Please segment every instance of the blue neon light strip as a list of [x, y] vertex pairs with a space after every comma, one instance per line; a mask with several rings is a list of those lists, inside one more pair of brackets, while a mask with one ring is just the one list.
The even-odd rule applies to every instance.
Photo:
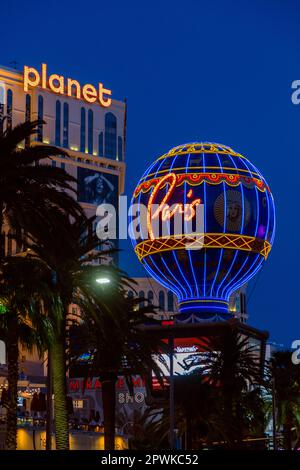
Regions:
[[[203, 188], [204, 208], [204, 233], [207, 233], [207, 215], [206, 196], [206, 183], [204, 180], [203, 184]], [[203, 295], [205, 298], [206, 294], [206, 267], [207, 269], [206, 263], [207, 265], [206, 258], [206, 250], [204, 247], [204, 254], [203, 273], [204, 274], [203, 281]], [[206, 170], [205, 153], [203, 153], [203, 163], [204, 173]]]
[[140, 179], [139, 183], [140, 185], [141, 181], [149, 175], [153, 168], [157, 163], [157, 160], [155, 160], [155, 161], [151, 163], [151, 164], [145, 171]]
[[[174, 283], [166, 276], [161, 272], [161, 273], [170, 285], [174, 285], [173, 286], [174, 289], [176, 285], [176, 290], [181, 293], [179, 295], [181, 298], [183, 294], [183, 296], [187, 296], [187, 294], [185, 288], [183, 287], [175, 276], [173, 272], [170, 270], [162, 256], [161, 255], [160, 259], [170, 274], [171, 278], [176, 282]], [[157, 266], [153, 259], [152, 255], [151, 260], [155, 267], [158, 273], [160, 270]], [[164, 160], [162, 160], [158, 168], [157, 169], [158, 172], [164, 163]], [[166, 192], [167, 190], [167, 185], [166, 187]], [[176, 258], [175, 261], [177, 261]], [[158, 276], [158, 274], [155, 275]]]
[[[156, 273], [150, 268], [149, 264], [147, 260], [144, 261], [144, 265], [147, 270], [147, 267], [151, 269], [151, 274], [155, 279], [160, 279], [160, 282], [167, 287], [172, 286], [173, 290], [178, 293], [176, 295], [180, 298], [184, 298], [189, 297], [186, 290], [175, 276], [173, 272], [169, 268], [161, 256], [161, 260], [172, 278], [174, 279], [175, 283], [161, 272], [161, 276], [158, 274], [160, 271], [158, 267], [154, 261], [151, 255], [151, 261], [156, 269]], [[181, 268], [180, 268], [176, 257], [175, 257], [173, 252], [174, 259], [180, 271], [185, 282], [185, 285], [189, 287], [192, 296], [192, 291], [187, 281], [182, 272]], [[155, 162], [149, 167], [148, 171], [143, 175], [147, 176], [153, 167], [156, 162]], [[156, 171], [156, 176], [164, 162], [164, 160], [162, 160], [158, 167]], [[141, 191], [138, 198], [138, 207], [140, 206], [140, 202], [142, 193]], [[166, 281], [162, 282], [162, 275]]]
[[[251, 279], [260, 268], [263, 262], [263, 257], [259, 254], [257, 254], [254, 260], [242, 277], [240, 278], [236, 284], [235, 284], [233, 289], [229, 289], [231, 293], [233, 290], [237, 290], [239, 287], [243, 285]], [[228, 295], [228, 290], [227, 293]]]
[[[235, 290], [244, 284], [251, 278], [256, 274], [261, 267], [263, 262], [263, 257], [258, 254], [255, 259], [251, 266], [244, 275], [239, 281], [233, 288], [229, 290], [228, 288], [234, 280], [240, 273], [243, 268], [245, 263], [243, 265], [240, 269], [236, 275], [228, 285], [227, 287], [227, 296], [234, 290]], [[267, 228], [266, 233], [264, 239], [267, 239], [268, 230], [269, 230], [271, 212], [274, 218], [274, 207], [272, 197], [266, 190], [265, 195], [268, 206], [268, 217]], [[256, 224], [255, 237], [257, 234], [259, 223], [259, 211], [260, 209], [259, 196], [256, 186], [255, 189], [256, 193], [257, 209], [257, 219]], [[252, 177], [252, 172], [245, 160], [244, 163], [246, 167], [247, 167]], [[275, 231], [274, 229], [272, 236], [272, 242], [274, 238]], [[260, 174], [253, 164], [250, 165]], [[254, 267], [259, 259], [258, 265], [254, 268]], [[270, 199], [271, 201], [271, 209], [270, 206]]]
[[196, 297], [188, 297], [188, 299], [184, 299], [182, 302], [186, 303], [191, 302], [216, 302], [229, 303], [222, 297], [223, 298], [209, 297], [200, 297], [202, 298]]
[[[178, 285], [173, 284], [168, 277], [165, 276], [157, 266], [154, 260], [153, 259], [152, 255], [151, 255], [147, 257], [151, 262], [154, 267], [155, 267], [156, 271], [153, 270], [148, 261], [144, 263], [146, 268], [150, 273], [153, 277], [154, 279], [158, 279], [160, 283], [166, 287], [167, 287], [174, 291], [178, 297], [178, 298], [182, 298], [182, 294], [178, 288]], [[161, 276], [158, 273], [160, 272]], [[171, 285], [173, 289], [170, 287]], [[164, 278], [165, 280], [162, 279]]]
[[[224, 198], [224, 214], [223, 229], [223, 233], [226, 233], [227, 215], [227, 194], [225, 182], [222, 183], [223, 188]], [[218, 266], [212, 284], [211, 288], [210, 295], [213, 296], [213, 289], [215, 284], [218, 277], [219, 272], [222, 260], [223, 260], [223, 254], [224, 250], [223, 247], [220, 251]], [[216, 153], [217, 158], [220, 166], [221, 172], [223, 172], [223, 168], [218, 154]]]
[[196, 306], [185, 307], [181, 307], [180, 310], [182, 312], [188, 310], [205, 310], [209, 309], [218, 310], [223, 310], [228, 313], [228, 307], [218, 306], [200, 306], [194, 305]]
[[[263, 257], [262, 259], [261, 255], [257, 255], [256, 259], [255, 260], [251, 266], [247, 271], [243, 277], [241, 279], [234, 287], [235, 288], [230, 291], [236, 290], [240, 287], [242, 286], [258, 272], [261, 267], [263, 262]], [[254, 270], [253, 267], [257, 261], [257, 260], [260, 256], [260, 259], [258, 265]]]
[[[175, 284], [161, 272], [161, 276], [160, 276], [159, 275], [160, 270], [157, 266], [152, 257], [151, 255], [149, 258], [156, 269], [155, 273], [152, 268], [150, 266], [148, 260], [145, 260], [143, 264], [145, 267], [155, 279], [158, 279], [165, 287], [169, 288], [173, 287], [173, 291], [176, 292], [177, 297], [182, 297], [182, 294], [178, 288], [178, 283], [176, 279], [170, 271], [166, 265], [166, 267], [176, 282], [176, 284]], [[156, 162], [154, 162], [148, 169], [144, 174], [147, 178], [147, 176], [153, 167]], [[140, 209], [140, 202], [142, 194], [142, 192], [140, 192], [138, 199], [138, 209]], [[158, 172], [163, 163], [163, 159], [157, 170]], [[160, 277], [162, 276], [164, 277], [166, 281], [163, 281], [162, 277]]]
[[[245, 212], [244, 193], [243, 186], [242, 184], [238, 187], [240, 188], [242, 203], [242, 221], [241, 225], [240, 234], [242, 234], [244, 229], [245, 216]], [[217, 296], [219, 296], [219, 293], [220, 289], [224, 282], [228, 277], [232, 270], [239, 252], [237, 249], [236, 251], [232, 261], [229, 269], [224, 277], [221, 282], [217, 290]], [[231, 160], [233, 165], [237, 168], [233, 158], [229, 155], [228, 156]], [[223, 289], [222, 293], [224, 291], [224, 287]]]
[[[154, 161], [144, 173], [143, 176], [147, 177], [149, 173], [152, 169], [153, 167], [156, 163], [156, 161]], [[140, 214], [140, 202], [142, 195], [142, 191], [140, 191], [138, 198], [138, 210]], [[145, 240], [144, 235], [145, 235], [143, 231], [142, 236], [142, 240]], [[131, 232], [132, 238], [133, 241], [133, 232]], [[136, 239], [134, 245], [136, 245], [137, 244]], [[133, 202], [133, 199], [132, 200]], [[148, 236], [147, 237], [148, 239]]]
[[[275, 214], [273, 198], [271, 194], [266, 190], [265, 192], [268, 208], [268, 219], [266, 233], [264, 239], [268, 241], [268, 233], [270, 225], [270, 220], [271, 212], [274, 219], [274, 223], [273, 232], [270, 242], [272, 244], [274, 239], [275, 233]], [[264, 177], [263, 176], [256, 167], [256, 166], [247, 160], [248, 164], [252, 166], [253, 167], [255, 172], [257, 172], [262, 181], [267, 185], [267, 183]], [[247, 167], [251, 173], [251, 171], [246, 162], [244, 162]], [[270, 202], [271, 200], [271, 204], [272, 212], [270, 209]]]
[[[234, 281], [239, 275], [243, 270], [247, 262], [248, 264], [249, 260], [249, 257], [247, 256], [241, 267], [223, 290], [222, 292], [222, 296], [225, 298], [227, 298], [228, 294], [229, 291], [230, 293], [236, 289], [236, 285], [233, 285], [231, 290], [229, 288], [234, 282]], [[249, 271], [248, 269], [247, 272]]]
[[[229, 291], [229, 287], [233, 284], [234, 280], [238, 277], [243, 270], [245, 265], [249, 260], [249, 257], [247, 257], [240, 269], [239, 269], [235, 275], [231, 280], [226, 287], [226, 294], [227, 296], [230, 291], [230, 293], [235, 290], [236, 290], [237, 287], [234, 285]], [[250, 278], [254, 276], [254, 273], [251, 272], [253, 268], [253, 267], [257, 260], [257, 259], [262, 255], [258, 254], [253, 264], [248, 269], [241, 279], [244, 279], [246, 274], [248, 273], [249, 275], [249, 277], [243, 281], [241, 285], [247, 282]], [[256, 228], [256, 234], [257, 232], [258, 227], [258, 223], [257, 221]], [[263, 260], [264, 259], [261, 259], [261, 263]], [[241, 281], [240, 279], [239, 282]]]
[[267, 224], [266, 231], [264, 239], [268, 239], [268, 235], [270, 224], [270, 204], [269, 195], [266, 190], [266, 197], [268, 209], [268, 220]]
[[162, 255], [160, 258], [163, 264], [169, 273], [175, 281], [177, 286], [179, 287], [179, 289], [183, 291], [183, 296], [180, 297], [185, 298], [186, 298], [189, 296], [187, 291], [185, 288], [178, 280], [174, 275], [166, 262], [163, 257]]
[[[178, 264], [177, 253], [174, 251], [172, 251], [173, 257], [180, 273], [182, 278], [190, 292], [190, 295], [193, 295], [193, 292], [189, 282], [185, 276], [181, 268], [179, 262]], [[170, 174], [176, 161], [178, 156], [176, 155], [173, 159], [171, 164], [170, 167]], [[169, 225], [169, 235], [170, 233], [170, 223]], [[167, 186], [166, 188], [166, 193], [167, 191]], [[179, 282], [178, 278], [177, 281], [178, 282]], [[188, 296], [188, 294], [185, 295]]]
[[[189, 259], [189, 263], [192, 274], [194, 281], [196, 290], [196, 294], [198, 298], [200, 296], [199, 291], [198, 283], [193, 266], [193, 264], [191, 250], [187, 250], [188, 255]], [[184, 204], [186, 204], [186, 203], [187, 183], [185, 181], [184, 186]], [[192, 154], [188, 154], [188, 156], [186, 166], [186, 173], [188, 173], [189, 166], [191, 155]], [[187, 224], [184, 218], [185, 227], [185, 231], [186, 229]]]
[[271, 193], [270, 196], [270, 200], [272, 209], [273, 223], [273, 232], [270, 241], [271, 245], [273, 245], [275, 235], [276, 227], [276, 217], [275, 210], [274, 199]]
[[[233, 285], [234, 280], [236, 279], [243, 270], [245, 265], [249, 261], [249, 257], [247, 257], [241, 267], [237, 272], [235, 275], [227, 285], [225, 289], [223, 289], [222, 295], [229, 297], [229, 296], [233, 291], [237, 289], [237, 285]], [[251, 272], [255, 263], [256, 263], [258, 256], [255, 260], [253, 264], [248, 268], [247, 272], [243, 275], [241, 279], [244, 279], [246, 274], [248, 273], [249, 277], [244, 280], [241, 285], [241, 280], [239, 280], [239, 286], [240, 286], [247, 282], [249, 278], [251, 278], [254, 274]], [[256, 217], [257, 215], [255, 234], [254, 236], [257, 236], [257, 232], [259, 223], [259, 195], [257, 189], [255, 185], [256, 198], [257, 206], [257, 212]], [[253, 176], [251, 169], [248, 166], [246, 162], [245, 160], [243, 163], [249, 171], [252, 178]], [[229, 287], [232, 286], [231, 290]]]
[[[258, 190], [255, 184], [254, 189], [255, 187], [256, 198], [257, 206], [257, 210], [256, 219], [257, 217], [256, 223], [256, 227], [254, 236], [257, 237], [257, 233], [258, 229], [260, 214], [260, 208], [259, 197]], [[246, 161], [244, 161], [244, 164], [249, 171], [252, 178], [254, 177], [254, 176]]]

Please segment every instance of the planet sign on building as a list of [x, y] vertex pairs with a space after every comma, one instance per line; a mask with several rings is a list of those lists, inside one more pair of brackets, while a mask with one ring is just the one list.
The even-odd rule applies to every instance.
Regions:
[[[132, 203], [136, 204], [140, 225], [139, 235], [133, 238], [135, 252], [149, 274], [170, 290], [178, 297], [180, 313], [178, 321], [194, 321], [227, 319], [231, 316], [228, 310], [229, 295], [254, 276], [267, 258], [273, 244], [275, 224], [274, 202], [269, 186], [261, 173], [248, 159], [227, 146], [213, 143], [200, 143], [196, 142], [177, 146], [154, 161], [141, 178], [134, 192]], [[146, 230], [142, 218], [142, 213], [146, 219]], [[179, 214], [182, 224], [179, 230], [178, 219]]]

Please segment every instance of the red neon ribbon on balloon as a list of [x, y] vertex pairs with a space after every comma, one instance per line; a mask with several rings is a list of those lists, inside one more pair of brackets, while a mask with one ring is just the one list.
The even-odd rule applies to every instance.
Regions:
[[[191, 203], [186, 204], [178, 203], [171, 209], [167, 203], [172, 195], [174, 190], [177, 185], [177, 178], [175, 173], [169, 173], [159, 180], [152, 192], [149, 198], [147, 209], [147, 224], [150, 240], [155, 240], [155, 236], [153, 232], [152, 224], [152, 220], [158, 217], [161, 212], [162, 216], [162, 220], [165, 221], [169, 219], [174, 216], [176, 212], [184, 214], [184, 219], [187, 221], [191, 220], [195, 214], [195, 207], [201, 203], [201, 198], [194, 199]], [[163, 188], [167, 183], [171, 184], [169, 188], [155, 212], [152, 215], [152, 206], [155, 202], [155, 199], [159, 190]], [[187, 197], [192, 197], [192, 190], [187, 192]]]

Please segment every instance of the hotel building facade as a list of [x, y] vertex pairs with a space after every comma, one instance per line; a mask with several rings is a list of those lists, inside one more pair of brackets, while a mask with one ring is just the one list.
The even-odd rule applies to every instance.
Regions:
[[[39, 125], [37, 134], [32, 137], [32, 142], [24, 142], [24, 144], [35, 143], [58, 146], [68, 153], [69, 157], [53, 157], [51, 165], [61, 167], [78, 180], [77, 188], [78, 200], [89, 216], [94, 216], [98, 205], [102, 203], [109, 203], [114, 205], [117, 211], [118, 196], [124, 192], [125, 170], [126, 112], [126, 103], [115, 99], [112, 95], [107, 106], [107, 101], [104, 106], [97, 100], [92, 99], [93, 85], [81, 86], [75, 79], [69, 93], [66, 88], [57, 92], [57, 87], [61, 82], [62, 77], [58, 75], [53, 75], [46, 81], [41, 72], [36, 72], [42, 79], [39, 85], [31, 86], [32, 80], [25, 86], [25, 67], [22, 71], [0, 66], [0, 123], [4, 131], [26, 121], [40, 119], [44, 121], [45, 125]], [[36, 390], [37, 386], [44, 383], [45, 369], [45, 362], [39, 360], [36, 353], [30, 353], [25, 349], [20, 347], [20, 367], [22, 383], [27, 390]], [[1, 370], [0, 389], [5, 381], [5, 348], [4, 343], [0, 341], [0, 366]], [[80, 86], [83, 96], [79, 98], [78, 90]], [[7, 253], [13, 251], [10, 246], [6, 246]], [[48, 86], [52, 76], [52, 89]], [[32, 79], [34, 75], [27, 75]]]
[[[22, 122], [39, 119], [45, 121], [44, 125], [39, 125], [37, 134], [33, 137], [37, 142], [59, 147], [68, 152], [70, 158], [58, 157], [53, 158], [52, 164], [59, 166], [78, 179], [78, 199], [88, 214], [94, 215], [96, 206], [104, 201], [114, 203], [118, 195], [124, 191], [125, 165], [126, 115], [126, 103], [112, 98], [110, 106], [102, 106], [99, 101], [90, 102], [77, 98], [77, 88], [73, 86], [69, 94], [55, 92], [48, 88], [40, 86], [31, 87], [27, 85], [24, 92], [24, 73], [16, 70], [0, 66], [0, 123], [5, 116], [2, 126], [9, 128], [13, 127]], [[72, 80], [80, 86], [79, 82]]]

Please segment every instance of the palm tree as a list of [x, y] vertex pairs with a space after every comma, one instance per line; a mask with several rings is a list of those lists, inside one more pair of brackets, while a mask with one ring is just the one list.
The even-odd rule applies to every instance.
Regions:
[[[262, 382], [258, 359], [253, 348], [249, 346], [248, 341], [240, 337], [238, 333], [232, 332], [229, 337], [210, 338], [209, 340], [202, 339], [203, 353], [191, 354], [189, 358], [201, 362], [199, 367], [181, 376], [174, 376], [175, 395], [175, 420], [179, 435], [183, 440], [184, 449], [198, 449], [202, 447], [221, 446], [227, 445], [232, 447], [241, 446], [243, 438], [250, 437], [262, 437], [265, 427], [264, 402], [262, 398], [261, 389], [257, 385]], [[160, 408], [161, 418], [156, 424], [160, 429], [159, 433], [161, 437], [166, 436], [169, 430], [169, 400], [165, 398], [159, 403], [154, 402], [153, 406]]]
[[97, 310], [89, 311], [83, 317], [84, 323], [73, 330], [73, 341], [77, 349], [77, 356], [84, 352], [89, 351], [91, 360], [89, 366], [85, 369], [86, 376], [97, 376], [101, 382], [104, 422], [104, 437], [106, 450], [114, 450], [115, 440], [115, 385], [119, 375], [125, 376], [130, 391], [132, 391], [131, 377], [135, 374], [150, 380], [152, 370], [162, 385], [163, 375], [157, 361], [152, 357], [155, 351], [157, 359], [163, 361], [160, 353], [167, 350], [166, 344], [145, 332], [140, 326], [150, 321], [147, 315], [155, 310], [152, 305], [142, 306], [144, 299], [127, 297], [125, 289], [116, 295], [111, 295], [110, 288], [106, 288], [106, 291], [99, 292], [100, 297], [106, 299], [108, 309], [104, 312], [101, 307]]
[[1, 303], [5, 310], [0, 317], [0, 331], [6, 341], [7, 347], [8, 371], [8, 398], [6, 404], [7, 412], [5, 446], [9, 450], [16, 450], [17, 400], [17, 387], [19, 371], [19, 343], [23, 344], [29, 349], [35, 346], [41, 356], [53, 338], [53, 330], [47, 314], [48, 309], [55, 310], [55, 301], [49, 288], [49, 271], [45, 270], [45, 265], [38, 260], [30, 257], [15, 257], [6, 257], [2, 262], [0, 273], [0, 295]]
[[[249, 339], [232, 329], [229, 333], [216, 337], [210, 338], [204, 347], [207, 353], [205, 363], [198, 371], [210, 385], [214, 387], [218, 396], [218, 403], [219, 409], [223, 416], [223, 431], [226, 435], [227, 445], [234, 447], [240, 444], [243, 438], [248, 431], [245, 427], [246, 417], [250, 410], [246, 406], [248, 395], [248, 403], [250, 399], [249, 393], [254, 390], [260, 396], [260, 386], [264, 384], [260, 364], [260, 357], [256, 347], [249, 344]], [[260, 413], [263, 403], [261, 400], [259, 407], [253, 413]]]
[[128, 436], [128, 446], [130, 450], [136, 450], [153, 451], [153, 449], [166, 449], [168, 445], [169, 428], [162, 418], [162, 409], [155, 406], [147, 406], [147, 408], [137, 409], [129, 412], [125, 411], [121, 411], [117, 414], [116, 419], [117, 427], [122, 429], [124, 433]]
[[290, 351], [279, 351], [274, 353], [270, 361], [270, 383], [274, 382], [275, 401], [277, 410], [276, 416], [277, 428], [283, 427], [284, 435], [284, 443], [285, 449], [290, 450], [292, 449], [292, 430], [294, 427], [299, 440], [300, 434], [300, 373], [299, 366], [292, 363]]
[[[184, 449], [188, 450], [201, 448], [202, 442], [206, 442], [216, 440], [219, 433], [220, 423], [220, 419], [217, 419], [217, 398], [215, 388], [202, 379], [201, 375], [192, 373], [174, 377], [175, 419], [177, 434], [182, 440], [182, 444]], [[156, 435], [160, 437], [160, 442], [156, 442], [157, 448], [161, 448], [161, 444], [168, 440], [170, 431], [170, 410], [169, 397], [166, 395], [159, 398], [154, 398], [151, 404], [152, 415], [157, 416], [152, 424], [156, 426]]]
[[175, 378], [175, 394], [176, 416], [176, 427], [179, 431], [179, 435], [184, 436], [184, 449], [190, 449], [201, 448], [202, 442], [208, 442], [215, 439], [220, 433], [220, 419], [217, 412], [217, 393], [216, 389], [195, 372]]
[[[72, 217], [76, 220], [80, 217], [84, 217], [83, 210], [73, 197], [76, 180], [62, 169], [54, 167], [49, 163], [52, 156], [67, 156], [66, 152], [55, 147], [39, 144], [22, 146], [35, 134], [41, 121], [37, 120], [30, 122], [26, 122], [6, 131], [0, 135], [0, 232], [1, 236], [0, 245], [0, 258], [5, 255], [3, 231], [9, 229], [15, 240], [29, 236], [34, 237], [37, 242], [38, 227], [42, 226], [47, 230], [59, 230], [55, 223], [57, 213], [66, 218]], [[10, 334], [7, 339], [7, 348], [9, 352], [12, 348], [16, 358], [17, 348], [13, 333], [14, 328], [10, 327]]]
[[[51, 358], [53, 383], [56, 441], [56, 449], [63, 450], [69, 448], [69, 437], [66, 384], [66, 335], [67, 321], [70, 304], [76, 304], [87, 315], [99, 310], [99, 304], [104, 312], [110, 314], [112, 307], [112, 301], [99, 294], [99, 286], [96, 282], [96, 278], [105, 276], [115, 281], [111, 284], [111, 298], [116, 298], [119, 294], [121, 283], [126, 282], [124, 277], [117, 268], [103, 264], [99, 264], [110, 252], [98, 251], [101, 243], [91, 229], [94, 219], [88, 220], [84, 218], [72, 221], [54, 209], [54, 214], [51, 214], [50, 220], [55, 220], [54, 226], [40, 225], [37, 229], [34, 237], [27, 237], [26, 246], [51, 269], [53, 280], [53, 291], [59, 300], [61, 307], [60, 314], [48, 312], [54, 329], [54, 338], [48, 350]], [[59, 238], [56, 232], [59, 226]]]
[[[49, 225], [49, 208], [60, 210], [66, 215], [74, 217], [83, 216], [83, 210], [71, 194], [75, 194], [74, 187], [76, 180], [62, 169], [49, 164], [52, 156], [68, 156], [63, 150], [55, 147], [41, 144], [22, 147], [24, 141], [26, 141], [37, 132], [37, 128], [41, 121], [35, 121], [22, 123], [0, 135], [0, 233], [2, 234], [4, 227], [7, 226], [17, 232], [23, 232], [34, 235], [36, 227], [42, 224]], [[4, 246], [0, 252], [4, 252]]]

